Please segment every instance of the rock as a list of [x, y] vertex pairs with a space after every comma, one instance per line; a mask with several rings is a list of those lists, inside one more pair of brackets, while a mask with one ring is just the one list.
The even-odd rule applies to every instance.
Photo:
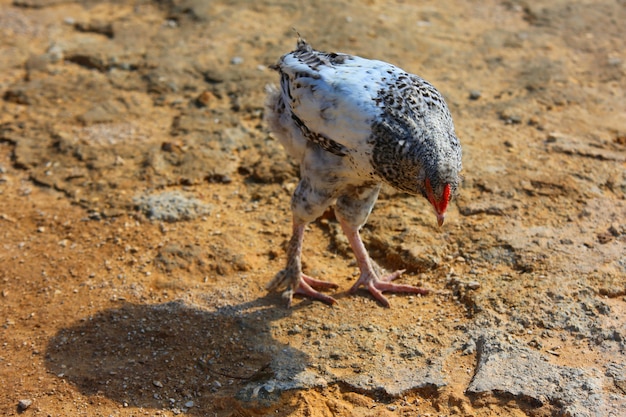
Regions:
[[507, 124], [520, 124], [522, 121], [522, 114], [519, 110], [512, 108], [504, 108], [499, 114], [499, 118]]
[[[392, 397], [399, 397], [410, 391], [424, 389], [435, 389], [443, 387], [447, 385], [444, 375], [440, 358], [436, 358], [432, 363], [425, 366], [414, 367], [404, 361], [399, 361], [392, 359], [388, 360], [380, 359], [377, 363], [377, 367], [366, 372], [353, 374], [340, 377], [337, 379], [358, 392], [371, 392], [369, 393], [381, 392]], [[421, 356], [417, 354], [414, 356]]]
[[22, 399], [18, 401], [18, 406], [17, 406], [19, 411], [22, 412], [28, 409], [32, 404], [32, 400], [28, 399]]
[[602, 382], [598, 371], [594, 369], [573, 368], [551, 364], [545, 356], [520, 344], [511, 344], [501, 340], [501, 335], [494, 332], [480, 334], [477, 343], [478, 363], [475, 374], [466, 392], [473, 394], [481, 394], [488, 393], [505, 398], [511, 396], [524, 401], [532, 400], [538, 406], [559, 404], [562, 408], [561, 414], [576, 417], [603, 416], [604, 403]]
[[184, 220], [190, 220], [205, 215], [209, 215], [213, 207], [194, 198], [190, 198], [177, 191], [172, 191], [156, 194], [136, 196], [133, 200], [139, 210], [143, 212], [150, 219], [172, 222]]
[[67, 0], [14, 0], [12, 4], [19, 7], [30, 8], [43, 8], [67, 2]]
[[288, 332], [288, 334], [293, 335], [302, 333], [302, 328], [298, 325], [294, 325]]
[[79, 51], [75, 51], [72, 53], [68, 53], [66, 57], [65, 56], [66, 61], [71, 62], [88, 69], [94, 69], [102, 72], [106, 71], [109, 67], [106, 56], [99, 51], [93, 51], [85, 52]]
[[471, 281], [467, 283], [467, 288], [471, 290], [475, 290], [479, 289], [481, 285], [480, 282], [476, 281]]
[[270, 377], [259, 382], [256, 381], [249, 384], [242, 390], [238, 393], [237, 398], [248, 402], [253, 401], [268, 405], [277, 400], [286, 391], [298, 389], [323, 388], [327, 386], [327, 381], [306, 367], [306, 359], [302, 353], [294, 349], [287, 347], [279, 352], [273, 357], [267, 373]]
[[[436, 389], [448, 385], [442, 366], [452, 351], [438, 351], [438, 343], [417, 336], [420, 326], [410, 323], [400, 326], [391, 326], [365, 324], [359, 325], [348, 319], [346, 323], [335, 325], [324, 323], [281, 327], [281, 331], [291, 339], [309, 338], [308, 332], [318, 333], [302, 345], [285, 347], [273, 353], [271, 361], [261, 380], [257, 377], [238, 394], [238, 398], [244, 401], [258, 401], [270, 403], [286, 391], [326, 387], [334, 383], [367, 395], [383, 395], [391, 397], [399, 397], [410, 391]], [[258, 345], [255, 349], [267, 350], [267, 346]], [[384, 342], [382, 351], [374, 347]]]
[[469, 95], [470, 100], [478, 100], [481, 96], [481, 92], [478, 90], [470, 90]]
[[114, 37], [114, 32], [113, 27], [111, 23], [106, 21], [94, 20], [95, 21], [83, 22], [75, 22], [74, 27], [78, 32], [93, 33], [103, 35], [111, 39]]
[[46, 55], [50, 63], [56, 63], [61, 61], [64, 57], [64, 52], [63, 48], [59, 45], [53, 43], [48, 49]]
[[473, 339], [469, 339], [466, 343], [465, 342], [461, 348], [462, 350], [462, 355], [471, 355], [475, 353], [476, 351], [476, 343]]
[[192, 20], [202, 22], [210, 21], [215, 11], [215, 8], [211, 2], [207, 2], [203, 0], [184, 0], [180, 2], [173, 2], [174, 5], [171, 11], [176, 15], [184, 15], [189, 16]]
[[116, 121], [121, 115], [126, 114], [128, 109], [115, 100], [109, 100], [104, 102], [96, 104], [81, 115], [80, 114], [77, 118], [80, 122], [87, 125], [97, 123], [103, 123]]

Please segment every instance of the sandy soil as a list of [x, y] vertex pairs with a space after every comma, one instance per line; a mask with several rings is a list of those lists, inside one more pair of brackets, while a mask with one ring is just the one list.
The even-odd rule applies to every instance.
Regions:
[[[626, 38], [624, 1], [366, 1], [362, 2], [192, 1], [0, 0], [0, 385], [0, 414], [44, 416], [95, 415], [302, 416], [429, 416], [618, 415], [626, 401]], [[391, 309], [382, 308], [364, 292], [346, 294], [358, 271], [331, 211], [307, 230], [304, 254], [305, 271], [339, 283], [336, 308], [299, 298], [289, 311], [279, 294], [267, 294], [263, 287], [282, 266], [290, 228], [289, 200], [299, 172], [263, 124], [264, 85], [278, 81], [269, 66], [295, 45], [294, 26], [318, 49], [346, 52], [392, 62], [433, 82], [448, 100], [464, 150], [464, 183], [441, 231], [425, 201], [385, 188], [362, 235], [374, 258], [385, 267], [407, 269], [402, 281], [433, 288], [429, 296], [391, 295]], [[595, 397], [581, 403], [537, 383], [520, 391], [476, 388], [483, 333], [537, 355], [553, 369], [580, 371]], [[277, 368], [314, 379], [249, 396], [258, 381], [282, 380]]]

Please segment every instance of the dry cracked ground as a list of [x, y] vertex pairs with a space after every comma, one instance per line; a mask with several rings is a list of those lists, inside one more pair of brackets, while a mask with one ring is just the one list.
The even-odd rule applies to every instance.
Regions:
[[[626, 3], [622, 0], [574, 1], [348, 1], [138, 0], [132, 1], [0, 0], [0, 414], [34, 416], [126, 416], [187, 414], [194, 416], [623, 416], [626, 408], [626, 68]], [[428, 286], [434, 291], [428, 296], [392, 295], [390, 309], [381, 308], [367, 293], [346, 294], [358, 271], [331, 210], [306, 231], [304, 256], [305, 272], [337, 282], [337, 307], [300, 299], [288, 310], [279, 294], [265, 292], [264, 285], [283, 267], [290, 230], [289, 203], [299, 172], [263, 124], [264, 87], [278, 80], [270, 65], [295, 46], [294, 26], [318, 49], [347, 52], [392, 62], [433, 82], [446, 96], [464, 147], [464, 183], [442, 230], [424, 201], [386, 188], [362, 234], [375, 259], [387, 269], [404, 268], [403, 282]]]

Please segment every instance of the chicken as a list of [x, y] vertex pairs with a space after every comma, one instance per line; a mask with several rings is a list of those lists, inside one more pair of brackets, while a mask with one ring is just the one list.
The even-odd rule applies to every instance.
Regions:
[[281, 57], [275, 68], [280, 75], [280, 88], [269, 86], [265, 117], [270, 129], [300, 166], [301, 178], [292, 198], [293, 228], [287, 251], [287, 264], [266, 287], [270, 291], [286, 289], [283, 294], [290, 306], [294, 293], [334, 304], [336, 299], [318, 290], [338, 288], [336, 284], [319, 280], [303, 274], [301, 262], [305, 226], [319, 217], [331, 205], [355, 255], [360, 274], [350, 293], [364, 286], [381, 305], [388, 307], [389, 302], [382, 292], [428, 293], [428, 289], [392, 283], [404, 270], [385, 275], [368, 254], [359, 233], [371, 212], [383, 183], [407, 193], [425, 197], [433, 207], [439, 227], [443, 224], [446, 210], [459, 185], [461, 166], [461, 145], [455, 134], [453, 122], [443, 97], [430, 83], [391, 64], [339, 53], [326, 53], [315, 50], [303, 39], [299, 37], [296, 50]]

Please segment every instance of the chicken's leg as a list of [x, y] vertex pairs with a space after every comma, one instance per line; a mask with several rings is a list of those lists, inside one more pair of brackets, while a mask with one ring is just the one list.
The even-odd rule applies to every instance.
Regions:
[[292, 236], [289, 242], [287, 253], [287, 263], [286, 268], [280, 271], [266, 287], [270, 292], [282, 288], [287, 287], [283, 294], [288, 303], [288, 307], [291, 307], [292, 298], [294, 293], [317, 299], [331, 305], [336, 303], [335, 299], [316, 290], [317, 289], [334, 289], [338, 287], [336, 284], [315, 279], [302, 273], [301, 259], [304, 231], [306, 224], [299, 222], [294, 219]]
[[359, 287], [364, 286], [383, 306], [388, 307], [390, 306], [388, 299], [381, 293], [386, 292], [401, 292], [421, 294], [428, 294], [428, 289], [413, 286], [404, 284], [395, 284], [391, 282], [402, 274], [405, 270], [399, 270], [381, 277], [377, 266], [369, 256], [359, 234], [358, 229], [348, 224], [344, 221], [340, 221], [343, 230], [352, 248], [356, 258], [358, 266], [361, 272], [359, 278], [355, 284], [351, 287], [350, 292], [355, 292]]
[[360, 272], [360, 276], [349, 292], [355, 292], [360, 286], [365, 286], [372, 295], [385, 307], [389, 307], [389, 300], [381, 293], [385, 292], [402, 292], [422, 294], [428, 294], [428, 289], [390, 282], [402, 274], [404, 270], [396, 271], [388, 275], [381, 276], [380, 269], [369, 256], [359, 234], [360, 227], [365, 223], [378, 196], [380, 186], [372, 187], [355, 187], [337, 200], [336, 215], [355, 255]]

